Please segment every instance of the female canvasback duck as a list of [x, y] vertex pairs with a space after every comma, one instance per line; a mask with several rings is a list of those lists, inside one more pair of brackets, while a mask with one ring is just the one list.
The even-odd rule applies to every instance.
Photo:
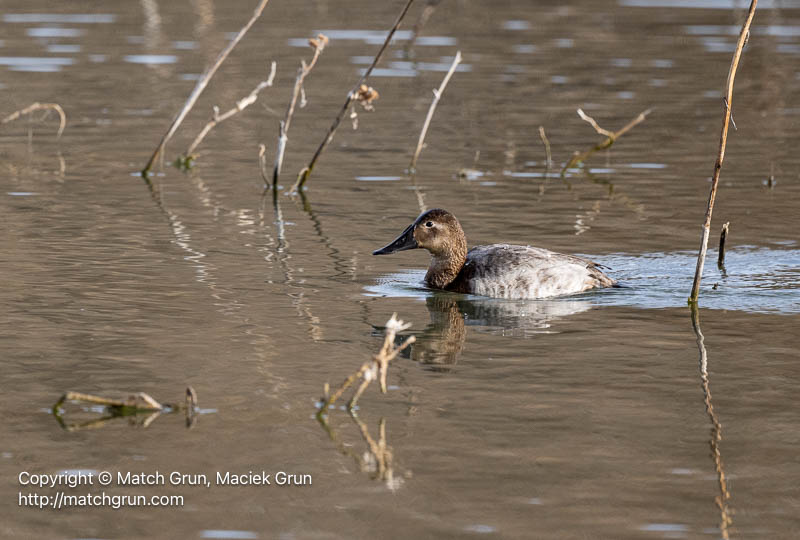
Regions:
[[425, 277], [425, 283], [432, 288], [449, 290], [455, 292], [510, 299], [531, 299], [578, 293], [595, 288], [616, 286], [616, 282], [601, 271], [596, 263], [579, 257], [553, 252], [545, 249], [527, 246], [500, 244], [477, 246], [467, 251], [466, 237], [457, 218], [448, 211], [436, 208], [423, 213], [392, 242], [379, 250], [374, 251], [373, 255], [389, 254], [410, 249], [423, 248], [431, 253], [431, 262]]

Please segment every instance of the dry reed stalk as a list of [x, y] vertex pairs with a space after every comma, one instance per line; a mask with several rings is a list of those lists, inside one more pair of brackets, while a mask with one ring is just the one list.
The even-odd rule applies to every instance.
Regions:
[[142, 176], [146, 177], [150, 172], [156, 160], [162, 153], [165, 147], [197, 100], [213, 76], [224, 61], [235, 47], [261, 15], [269, 0], [260, 0], [251, 18], [228, 45], [218, 56], [212, 65], [199, 79], [184, 105], [167, 130], [145, 167], [141, 172]]
[[144, 411], [163, 410], [164, 406], [146, 393], [140, 392], [129, 396], [125, 399], [111, 399], [93, 395], [69, 391], [64, 394], [53, 407], [54, 411], [63, 403], [68, 400], [80, 401], [115, 408], [129, 408]]
[[184, 404], [185, 409], [186, 423], [187, 428], [191, 428], [196, 422], [196, 415], [198, 404], [197, 394], [193, 387], [189, 386], [186, 389]]
[[373, 61], [348, 94], [344, 104], [335, 118], [322, 142], [317, 149], [307, 166], [298, 173], [297, 180], [290, 191], [300, 191], [312, 172], [317, 161], [324, 150], [331, 141], [343, 117], [353, 102], [364, 99], [368, 104], [372, 99], [370, 89], [377, 98], [377, 92], [363, 84], [371, 74], [379, 61], [414, 0], [408, 0], [400, 13]]
[[551, 149], [549, 141], [547, 137], [543, 126], [539, 126], [539, 135], [545, 147], [546, 157], [546, 168], [548, 171], [551, 167], [552, 163]]
[[[180, 404], [160, 403], [149, 395], [143, 392], [132, 394], [124, 399], [112, 399], [94, 395], [75, 392], [65, 392], [50, 410], [62, 428], [70, 432], [81, 430], [100, 428], [119, 417], [136, 417], [135, 424], [141, 427], [146, 428], [164, 412], [175, 412], [183, 410], [185, 414], [187, 428], [191, 428], [196, 421], [197, 401], [197, 395], [194, 389], [190, 386], [186, 389], [184, 401]], [[67, 400], [101, 405], [107, 408], [107, 414], [103, 417], [84, 422], [66, 424], [63, 418], [64, 411], [60, 407]]]
[[266, 80], [260, 82], [252, 91], [249, 95], [236, 102], [234, 107], [222, 114], [219, 113], [219, 108], [216, 106], [212, 107], [214, 112], [212, 118], [197, 135], [180, 160], [188, 166], [195, 157], [194, 152], [199, 145], [210, 131], [219, 124], [245, 109], [256, 101], [260, 92], [265, 88], [272, 86], [276, 71], [276, 62], [272, 61], [269, 75]]
[[563, 168], [560, 173], [562, 177], [566, 174], [566, 171], [578, 163], [583, 162], [595, 152], [606, 149], [613, 145], [619, 138], [641, 122], [643, 122], [652, 109], [648, 109], [644, 111], [618, 131], [614, 132], [601, 128], [594, 119], [586, 114], [581, 108], [577, 110], [579, 116], [588, 123], [600, 134], [606, 137], [606, 139], [594, 147], [582, 153], [576, 152]]
[[722, 227], [719, 243], [718, 256], [717, 266], [721, 269], [724, 267], [725, 251], [725, 246], [727, 237], [729, 230], [729, 222], [726, 222]]
[[0, 125], [8, 123], [17, 119], [24, 115], [30, 114], [39, 110], [54, 110], [58, 113], [60, 120], [59, 128], [57, 134], [57, 138], [60, 138], [66, 125], [66, 116], [62, 107], [56, 103], [42, 103], [36, 102], [23, 109], [14, 112], [4, 118], [0, 121]]
[[411, 324], [398, 319], [395, 312], [386, 324], [384, 341], [381, 348], [377, 354], [344, 380], [342, 384], [331, 394], [327, 385], [326, 388], [324, 401], [320, 408], [320, 413], [324, 413], [329, 407], [339, 399], [344, 392], [358, 380], [361, 379], [361, 383], [348, 404], [348, 409], [352, 410], [360, 397], [373, 380], [379, 379], [382, 393], [387, 393], [386, 379], [389, 363], [404, 349], [415, 342], [415, 336], [410, 336], [403, 341], [401, 345], [395, 347], [394, 340], [397, 333], [409, 328]]
[[425, 137], [437, 105], [448, 83], [462, 59], [460, 51], [457, 52], [453, 61], [439, 88], [433, 90], [434, 98], [430, 106], [420, 134], [418, 142], [408, 170], [413, 174], [416, 169], [416, 164], [423, 147]]
[[730, 66], [726, 86], [726, 96], [724, 102], [724, 108], [719, 147], [714, 169], [706, 213], [704, 221], [700, 247], [693, 284], [688, 301], [692, 303], [697, 302], [708, 242], [713, 208], [726, 146], [728, 129], [731, 119], [731, 114], [734, 80], [743, 48], [749, 37], [749, 29], [756, 10], [757, 0], [752, 0], [750, 6], [747, 17], [742, 26]]
[[[313, 56], [310, 62], [306, 64], [305, 60], [301, 60], [301, 64], [294, 85], [292, 97], [288, 106], [284, 120], [280, 122], [278, 146], [273, 172], [273, 189], [277, 186], [278, 179], [282, 166], [286, 145], [288, 141], [288, 132], [298, 99], [303, 92], [303, 87], [304, 81], [315, 65], [319, 57], [330, 40], [325, 35], [320, 33], [317, 38], [309, 40], [309, 44], [314, 50]], [[305, 106], [305, 96], [303, 95], [300, 106], [301, 108]]]

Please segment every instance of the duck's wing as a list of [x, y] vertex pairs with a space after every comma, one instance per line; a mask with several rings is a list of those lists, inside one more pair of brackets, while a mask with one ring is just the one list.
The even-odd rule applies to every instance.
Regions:
[[464, 292], [502, 298], [541, 298], [580, 292], [597, 287], [611, 287], [615, 282], [601, 271], [596, 264], [589, 260], [574, 256], [562, 254], [536, 247], [502, 244], [484, 246], [477, 246], [469, 251], [466, 263], [458, 280], [460, 289]]

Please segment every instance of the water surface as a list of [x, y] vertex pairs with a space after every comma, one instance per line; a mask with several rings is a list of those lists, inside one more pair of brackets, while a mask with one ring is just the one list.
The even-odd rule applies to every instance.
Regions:
[[[558, 2], [440, 3], [413, 44], [411, 30], [424, 5], [415, 5], [371, 83], [381, 94], [373, 112], [359, 110], [357, 131], [347, 118], [313, 173], [303, 200], [283, 194], [319, 144], [339, 107], [401, 7], [394, 3], [273, 2], [218, 73], [168, 148], [167, 163], [185, 149], [218, 106], [225, 111], [250, 92], [276, 60], [279, 74], [254, 105], [210, 132], [190, 173], [164, 165], [149, 187], [136, 175], [202, 72], [252, 13], [254, 1], [111, 2], [97, 8], [6, 0], [0, 25], [0, 113], [4, 116], [35, 101], [61, 103], [69, 120], [59, 141], [55, 116], [7, 123], [0, 132], [0, 194], [3, 327], [0, 459], [3, 538], [338, 538], [413, 537], [592, 538], [793, 538], [800, 525], [797, 493], [799, 256], [796, 220], [800, 188], [796, 139], [800, 13], [797, 1], [761, 2], [737, 80], [734, 115], [717, 203], [699, 313], [705, 364], [686, 303], [718, 139], [723, 87], [744, 2]], [[370, 256], [409, 224], [422, 207], [445, 206], [460, 218], [471, 244], [514, 242], [593, 257], [629, 287], [533, 302], [511, 302], [428, 291], [421, 284], [425, 253]], [[18, 506], [21, 470], [52, 474], [73, 470], [208, 473], [262, 471], [312, 474], [314, 485], [275, 487], [107, 487], [108, 494], [183, 495], [186, 504], [172, 508], [71, 508], [58, 511]], [[167, 402], [181, 401], [186, 384], [196, 389], [201, 411], [190, 430], [181, 414], [107, 422], [97, 429], [63, 430], [48, 409], [67, 389], [117, 398], [140, 390]], [[369, 387], [354, 418], [337, 407], [322, 425], [313, 417], [325, 383], [337, 384], [379, 350], [383, 327], [394, 311], [411, 324], [418, 341], [390, 366], [388, 395]], [[308, 103], [293, 119], [277, 208], [263, 193], [257, 146], [265, 143], [269, 158], [307, 40], [322, 28], [332, 39], [304, 86]], [[580, 107], [606, 129], [617, 129], [651, 106], [648, 119], [581, 167], [558, 174], [570, 157], [601, 139], [575, 112]], [[465, 57], [439, 104], [413, 182], [405, 173], [434, 89], [458, 49]], [[379, 471], [364, 434], [392, 448], [391, 471]], [[716, 231], [731, 222], [725, 271], [716, 268]], [[103, 409], [67, 404], [67, 423], [100, 418]], [[538, 126], [545, 128], [554, 161], [548, 168]]]

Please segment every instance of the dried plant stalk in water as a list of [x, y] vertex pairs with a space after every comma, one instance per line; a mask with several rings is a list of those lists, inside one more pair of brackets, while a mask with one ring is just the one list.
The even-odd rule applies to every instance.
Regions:
[[730, 125], [734, 80], [743, 48], [749, 37], [749, 29], [756, 10], [757, 0], [752, 0], [750, 6], [747, 17], [740, 32], [729, 70], [726, 86], [726, 96], [724, 102], [724, 109], [719, 148], [713, 174], [712, 181], [703, 228], [700, 247], [692, 289], [688, 300], [691, 304], [697, 301], [707, 248], [713, 208], [726, 146], [728, 129]]
[[142, 176], [147, 176], [151, 170], [157, 158], [160, 156], [168, 142], [174, 134], [205, 88], [210, 80], [227, 57], [256, 21], [261, 15], [269, 0], [260, 0], [251, 18], [222, 52], [218, 56], [212, 66], [201, 76], [181, 110], [175, 118], [161, 140], [147, 164], [141, 172]]
[[460, 51], [457, 52], [453, 61], [439, 88], [433, 90], [434, 98], [430, 106], [420, 134], [418, 142], [409, 167], [409, 172], [414, 173], [416, 169], [416, 164], [419, 156], [422, 150], [425, 138], [436, 107], [449, 81], [462, 59]]
[[324, 139], [317, 149], [310, 162], [298, 175], [297, 181], [292, 188], [292, 191], [299, 191], [303, 186], [312, 172], [317, 161], [324, 150], [331, 141], [343, 117], [354, 101], [358, 99], [364, 82], [369, 77], [382, 56], [387, 47], [414, 0], [408, 0], [388, 34], [386, 39], [374, 58], [373, 61], [348, 94], [346, 99], [338, 114], [335, 118]]
[[[309, 39], [309, 44], [314, 50], [313, 56], [311, 60], [308, 64], [302, 59], [294, 85], [292, 97], [288, 106], [284, 120], [280, 124], [278, 146], [273, 172], [273, 186], [277, 186], [278, 179], [282, 166], [286, 145], [288, 141], [288, 132], [298, 99], [301, 95], [305, 78], [310, 73], [329, 40], [326, 35], [319, 33], [316, 39]], [[301, 102], [301, 108], [306, 104], [304, 98]]]
[[69, 391], [64, 394], [53, 407], [53, 411], [57, 409], [67, 400], [78, 401], [115, 408], [127, 408], [144, 411], [160, 410], [165, 409], [163, 405], [147, 394], [143, 392], [136, 393], [129, 396], [125, 399], [111, 399], [93, 395]]
[[14, 112], [4, 118], [0, 121], [0, 125], [8, 123], [21, 117], [39, 110], [54, 110], [58, 113], [60, 120], [59, 128], [57, 134], [57, 138], [60, 138], [66, 125], [66, 116], [62, 107], [56, 103], [42, 103], [36, 102], [23, 109]]
[[729, 230], [729, 222], [726, 222], [722, 227], [720, 236], [718, 254], [718, 259], [717, 264], [720, 269], [724, 268], [725, 250], [725, 246], [727, 237]]
[[[196, 421], [197, 394], [191, 386], [186, 389], [184, 403], [160, 403], [149, 395], [143, 392], [132, 394], [123, 399], [112, 399], [94, 395], [68, 391], [51, 407], [51, 412], [61, 427], [70, 432], [87, 429], [97, 429], [120, 417], [137, 417], [136, 425], [146, 428], [164, 412], [175, 412], [183, 410], [186, 416], [186, 428], [191, 428]], [[106, 407], [107, 415], [87, 421], [76, 423], [66, 423], [63, 418], [64, 412], [61, 407], [67, 400], [72, 401], [78, 401]]]
[[545, 132], [544, 126], [539, 126], [539, 134], [542, 141], [545, 147], [546, 157], [546, 167], [548, 171], [552, 165], [552, 160], [550, 144]]
[[593, 154], [598, 151], [606, 149], [613, 145], [620, 137], [637, 125], [645, 120], [652, 110], [651, 108], [644, 111], [618, 131], [614, 132], [601, 128], [594, 119], [586, 114], [581, 108], [576, 111], [580, 117], [589, 124], [600, 134], [607, 137], [604, 141], [592, 148], [582, 153], [576, 152], [573, 156], [561, 171], [561, 177], [565, 175], [567, 170], [584, 161]]
[[195, 157], [194, 152], [206, 136], [214, 127], [240, 112], [252, 104], [256, 101], [259, 93], [265, 88], [272, 86], [276, 71], [276, 62], [272, 61], [270, 72], [266, 80], [260, 82], [249, 95], [238, 101], [234, 107], [220, 115], [218, 107], [214, 106], [214, 114], [212, 118], [200, 132], [188, 148], [183, 157], [183, 161], [188, 164]]
[[366, 362], [356, 371], [345, 379], [343, 383], [331, 395], [326, 389], [324, 402], [320, 408], [320, 413], [324, 412], [341, 397], [344, 392], [358, 380], [361, 379], [361, 383], [348, 404], [348, 408], [352, 410], [363, 392], [373, 380], [379, 379], [382, 393], [386, 393], [387, 389], [386, 380], [389, 362], [393, 360], [404, 349], [416, 341], [414, 336], [409, 336], [398, 346], [394, 346], [394, 340], [397, 333], [409, 328], [411, 324], [399, 320], [394, 313], [386, 324], [384, 341], [380, 350], [373, 358]]

